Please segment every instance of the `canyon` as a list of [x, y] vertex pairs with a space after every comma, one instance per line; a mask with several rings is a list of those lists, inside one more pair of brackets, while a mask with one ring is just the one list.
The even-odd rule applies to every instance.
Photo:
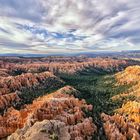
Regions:
[[94, 139], [101, 140], [140, 140], [140, 67], [138, 61], [108, 58], [91, 58], [83, 56], [75, 57], [61, 57], [53, 56], [51, 57], [30, 58], [18, 57], [0, 57], [0, 138], [4, 140], [38, 140], [42, 139], [53, 140], [90, 140]]

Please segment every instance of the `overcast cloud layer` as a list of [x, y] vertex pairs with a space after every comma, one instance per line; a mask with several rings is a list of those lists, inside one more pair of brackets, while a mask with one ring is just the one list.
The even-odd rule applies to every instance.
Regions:
[[83, 52], [100, 51], [104, 50], [111, 51], [129, 50], [140, 49], [140, 0], [0, 0], [0, 53], [46, 53], [79, 52]]

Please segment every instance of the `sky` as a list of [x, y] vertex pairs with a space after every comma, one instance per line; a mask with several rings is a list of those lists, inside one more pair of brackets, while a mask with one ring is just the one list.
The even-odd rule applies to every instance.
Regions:
[[38, 54], [65, 53], [90, 52], [99, 51], [111, 51], [134, 50], [140, 50], [140, 0], [0, 0], [0, 53], [33, 53]]

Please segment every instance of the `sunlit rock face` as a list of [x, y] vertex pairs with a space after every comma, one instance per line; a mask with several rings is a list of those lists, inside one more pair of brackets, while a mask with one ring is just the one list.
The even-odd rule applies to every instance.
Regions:
[[[112, 99], [117, 100], [115, 99], [124, 98], [133, 98], [133, 100], [131, 101], [127, 100], [129, 101], [123, 105], [122, 108], [121, 108], [115, 111], [125, 114], [126, 114], [131, 117], [135, 120], [136, 120], [140, 120], [140, 115], [139, 115], [140, 107], [140, 66], [130, 66], [128, 67], [123, 71], [116, 74], [116, 80], [118, 85], [130, 85], [130, 86], [127, 91], [123, 92], [125, 93], [121, 93], [118, 95], [113, 97]], [[139, 116], [139, 118], [137, 119], [136, 118], [136, 116]]]
[[2, 110], [6, 109], [11, 106], [17, 102], [21, 101], [20, 100], [20, 99], [16, 92], [14, 93], [13, 93], [2, 95], [0, 97], [0, 110]]
[[139, 140], [140, 138], [140, 123], [137, 123], [135, 120], [134, 122], [127, 120], [127, 118], [121, 115], [117, 114], [116, 114], [112, 116], [107, 115], [103, 113], [102, 112], [101, 117], [103, 121], [103, 126], [106, 136], [108, 140], [113, 140], [111, 139], [115, 140], [116, 139], [121, 140], [125, 140], [130, 139]]
[[46, 85], [51, 83], [51, 80], [54, 80], [54, 83], [56, 79], [57, 80], [62, 81], [51, 73], [49, 72], [43, 72], [41, 73], [27, 73], [16, 76], [1, 77], [0, 80], [0, 92], [2, 95], [10, 93], [13, 91], [19, 90], [17, 91], [19, 91], [23, 89], [24, 88], [33, 88], [33, 87], [42, 85], [46, 84]]
[[[52, 135], [53, 131], [58, 138], [60, 134], [61, 135], [59, 131], [59, 125], [60, 125], [60, 129], [64, 130], [62, 126], [66, 127], [64, 134], [65, 134], [65, 132], [69, 139], [87, 139], [85, 138], [91, 139], [93, 134], [96, 130], [96, 127], [90, 117], [88, 118], [84, 112], [84, 110], [91, 111], [92, 111], [92, 106], [86, 104], [85, 100], [80, 100], [76, 98], [72, 95], [65, 94], [65, 91], [70, 92], [70, 94], [74, 93], [77, 91], [75, 89], [69, 86], [67, 86], [53, 93], [39, 98], [29, 105], [26, 105], [23, 109], [19, 110], [19, 111], [12, 108], [9, 109], [0, 119], [1, 127], [0, 136], [1, 138], [9, 135], [14, 132], [16, 133], [7, 139], [11, 140], [22, 139], [21, 136], [25, 137], [32, 131], [37, 131], [39, 135], [43, 134], [42, 135], [41, 137], [48, 136], [48, 138]], [[38, 132], [36, 126], [40, 128], [42, 124], [43, 123], [47, 125], [52, 125], [51, 127], [47, 126], [47, 127], [52, 130], [43, 130], [46, 132]], [[38, 134], [32, 133], [31, 137], [29, 137], [29, 139], [34, 137]], [[24, 128], [22, 129], [17, 131], [15, 130], [19, 128]], [[58, 128], [58, 130], [55, 129], [55, 127]], [[52, 126], [55, 126], [53, 129]]]
[[[106, 72], [112, 72], [122, 70], [128, 65], [130, 65], [124, 60], [117, 60], [109, 58], [88, 58], [82, 59], [84, 58], [78, 59], [80, 58], [70, 59], [63, 59], [63, 61], [59, 61], [59, 59], [56, 61], [53, 60], [53, 58], [50, 58], [50, 62], [48, 63], [45, 62], [45, 58], [43, 61], [44, 62], [34, 62], [30, 64], [26, 63], [28, 64], [17, 65], [16, 64], [15, 69], [20, 70], [24, 72], [33, 72], [31, 73], [47, 70], [55, 74], [75, 74], [87, 69], [91, 68], [96, 70], [97, 72], [102, 70]], [[46, 61], [48, 61], [47, 59]]]
[[[0, 95], [1, 93], [0, 100], [0, 110], [5, 110], [12, 106], [15, 107], [16, 107], [18, 103], [27, 102], [24, 100], [28, 100], [29, 97], [29, 100], [33, 99], [40, 95], [36, 95], [35, 90], [35, 89], [42, 90], [48, 90], [52, 88], [55, 88], [60, 87], [63, 85], [63, 81], [61, 80], [57, 77], [52, 74], [53, 73], [47, 72], [44, 72], [40, 73], [27, 73], [16, 76], [0, 77]], [[28, 92], [29, 90], [29, 94]]]
[[[6, 77], [8, 75], [19, 75], [23, 73], [38, 73], [46, 71], [49, 71], [55, 74], [75, 74], [87, 69], [93, 69], [98, 72], [102, 71], [107, 72], [111, 72], [118, 71], [122, 70], [129, 65], [131, 65], [130, 63], [124, 60], [120, 60], [108, 58], [97, 58], [79, 57], [49, 57], [47, 58], [27, 58], [16, 58], [12, 59], [8, 58], [2, 59], [4, 58], [0, 58], [0, 68], [4, 70], [3, 71], [0, 71], [0, 75], [2, 75]], [[4, 68], [5, 69], [7, 70], [5, 72]]]
[[121, 93], [112, 97], [113, 102], [114, 101], [125, 98], [127, 99], [120, 108], [119, 108], [115, 110], [114, 109], [115, 115], [111, 116], [103, 113], [102, 112], [101, 117], [103, 121], [103, 125], [105, 132], [106, 135], [109, 140], [116, 139], [120, 139], [125, 140], [129, 139], [138, 140], [140, 139], [140, 85], [140, 66], [130, 66], [123, 71], [116, 74], [115, 76], [117, 83], [117, 85], [121, 86], [122, 85], [130, 85], [130, 87], [124, 92], [126, 93]]
[[140, 81], [140, 66], [130, 66], [128, 67], [123, 71], [119, 73], [116, 74], [116, 78], [118, 82], [118, 83], [123, 84], [128, 84], [138, 82]]

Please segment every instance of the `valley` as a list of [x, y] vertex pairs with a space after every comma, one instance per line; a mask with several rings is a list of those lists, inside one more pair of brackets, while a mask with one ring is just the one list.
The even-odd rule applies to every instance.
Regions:
[[107, 58], [70, 57], [58, 57], [36, 58], [25, 58], [15, 57], [11, 59], [10, 57], [1, 57], [0, 60], [0, 116], [0, 138], [8, 140], [33, 140], [31, 139], [39, 140], [41, 139], [56, 140], [127, 140], [131, 139], [136, 140], [140, 140], [140, 88], [139, 90], [140, 67], [136, 61]]
[[[103, 120], [101, 119], [101, 115], [103, 112], [110, 115], [114, 114], [116, 109], [121, 108], [122, 105], [128, 101], [135, 101], [136, 99], [136, 97], [127, 95], [127, 97], [119, 98], [115, 100], [111, 99], [121, 93], [126, 92], [132, 87], [131, 83], [130, 85], [116, 86], [116, 81], [114, 75], [115, 74], [108, 75], [110, 74], [99, 74], [91, 72], [88, 72], [84, 74], [86, 75], [71, 76], [67, 75], [68, 76], [62, 76], [61, 78], [68, 84], [79, 90], [81, 95], [75, 96], [81, 99], [83, 99], [84, 98], [87, 102], [88, 103], [93, 105], [93, 111], [91, 115], [95, 123], [98, 128], [98, 131], [96, 135], [94, 135], [93, 139], [100, 139], [104, 140], [107, 139], [107, 138], [103, 129]], [[138, 118], [140, 117], [139, 115]]]

